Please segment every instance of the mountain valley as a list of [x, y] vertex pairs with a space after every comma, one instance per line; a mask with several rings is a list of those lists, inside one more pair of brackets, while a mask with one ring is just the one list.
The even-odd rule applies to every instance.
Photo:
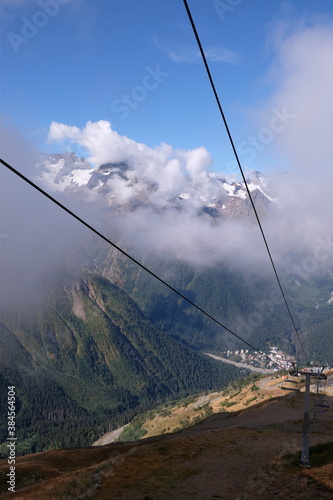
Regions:
[[[245, 345], [116, 250], [94, 236], [86, 235], [74, 241], [65, 261], [52, 269], [34, 268], [41, 276], [37, 299], [15, 301], [15, 293], [10, 305], [0, 307], [1, 351], [0, 377], [3, 401], [7, 385], [17, 386], [20, 454], [67, 446], [84, 446], [92, 444], [103, 432], [125, 425], [137, 415], [167, 401], [178, 399], [207, 390], [221, 390], [234, 380], [244, 377], [249, 372], [204, 356], [204, 352], [218, 355], [230, 349], [241, 349]], [[37, 167], [37, 178], [75, 211], [86, 200], [91, 209], [84, 214], [98, 225], [100, 230], [149, 269], [256, 348], [264, 350], [274, 345], [301, 362], [305, 361], [299, 338], [306, 353], [312, 353], [312, 361], [331, 365], [333, 357], [331, 310], [333, 282], [329, 261], [323, 263], [317, 273], [290, 271], [289, 262], [304, 262], [307, 254], [289, 253], [282, 261], [282, 282], [300, 333], [298, 338], [293, 330], [271, 270], [256, 252], [238, 244], [220, 255], [225, 239], [217, 244], [221, 229], [231, 230], [231, 239], [244, 232], [251, 235], [255, 226], [245, 188], [240, 182], [229, 182], [215, 174], [205, 178], [203, 191], [188, 177], [181, 193], [161, 192], [161, 185], [133, 175], [133, 167], [130, 163], [106, 164], [92, 168], [88, 162], [72, 153], [61, 155], [43, 155]], [[252, 172], [248, 182], [257, 208], [264, 220], [279, 211], [276, 192], [259, 172]], [[190, 228], [193, 223], [200, 245], [182, 238], [173, 245], [171, 230], [178, 218]], [[6, 425], [2, 420], [0, 453], [5, 453]], [[125, 199], [121, 191], [125, 186], [132, 194]], [[201, 230], [206, 231], [207, 241], [199, 238]], [[172, 251], [179, 243], [181, 252]], [[166, 231], [158, 237], [159, 227]]]

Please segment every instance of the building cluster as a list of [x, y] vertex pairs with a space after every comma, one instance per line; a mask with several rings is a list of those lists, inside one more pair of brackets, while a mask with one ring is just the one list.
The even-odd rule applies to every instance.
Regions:
[[[251, 352], [247, 349], [242, 349], [231, 351], [229, 350], [224, 353], [227, 358], [236, 356], [239, 360], [241, 362], [255, 366], [259, 366], [263, 367], [276, 369], [276, 370], [284, 368], [287, 370], [291, 370], [295, 361], [293, 357], [285, 354], [275, 346], [270, 348], [269, 353], [264, 352], [260, 353], [257, 351], [253, 351]], [[270, 361], [267, 360], [267, 357], [270, 358]]]
[[269, 367], [276, 365], [278, 365], [280, 369], [283, 368], [287, 370], [291, 370], [295, 361], [294, 357], [287, 355], [281, 351], [276, 347], [272, 347], [268, 356], [271, 360], [268, 364]]

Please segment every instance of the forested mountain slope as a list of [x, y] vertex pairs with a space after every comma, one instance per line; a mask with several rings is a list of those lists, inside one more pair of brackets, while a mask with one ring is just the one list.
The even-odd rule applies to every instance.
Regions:
[[[1, 359], [0, 368], [2, 404], [5, 405], [6, 385], [16, 386], [18, 401], [17, 428], [22, 451], [41, 450], [45, 447], [54, 447], [90, 444], [106, 426], [122, 424], [138, 411], [151, 407], [165, 400], [183, 396], [191, 393], [222, 386], [241, 375], [236, 368], [222, 365], [183, 345], [152, 325], [129, 296], [105, 278], [93, 273], [87, 273], [80, 277], [58, 276], [58, 283], [48, 290], [43, 300], [33, 307], [12, 308], [1, 313], [0, 355]], [[1, 428], [2, 442], [6, 437], [6, 426], [4, 421]]]

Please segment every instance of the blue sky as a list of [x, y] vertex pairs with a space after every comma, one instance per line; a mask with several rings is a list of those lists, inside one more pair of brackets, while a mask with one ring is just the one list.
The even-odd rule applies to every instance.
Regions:
[[[2, 0], [0, 11], [3, 26], [1, 36], [2, 47], [1, 108], [3, 122], [11, 124], [32, 141], [39, 151], [61, 152], [73, 148], [80, 154], [86, 153], [81, 143], [47, 139], [51, 122], [84, 129], [87, 122], [108, 121], [119, 134], [152, 147], [164, 142], [176, 149], [191, 149], [204, 146], [212, 156], [214, 171], [232, 171], [233, 156], [195, 41], [182, 0]], [[316, 64], [326, 65], [317, 55], [325, 52], [325, 38], [332, 27], [333, 3], [328, 0], [242, 0], [209, 1], [201, 0], [188, 0], [208, 59], [217, 89], [237, 147], [241, 150], [240, 158], [246, 167], [262, 170], [271, 167], [288, 168], [293, 152], [290, 145], [295, 138], [301, 142], [294, 125], [293, 94], [293, 78], [313, 73], [309, 64], [313, 61], [313, 72], [317, 72]], [[320, 83], [304, 81], [304, 99], [316, 92]], [[307, 43], [314, 48], [313, 60], [307, 57]], [[249, 144], [249, 137], [258, 138], [255, 146]], [[289, 122], [294, 134], [287, 135]]]

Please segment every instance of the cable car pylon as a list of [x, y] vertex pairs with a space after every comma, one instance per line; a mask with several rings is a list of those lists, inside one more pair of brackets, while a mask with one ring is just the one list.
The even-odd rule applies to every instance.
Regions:
[[322, 367], [320, 372], [300, 370], [296, 366], [296, 369], [290, 372], [290, 376], [297, 376], [301, 375], [305, 376], [305, 389], [304, 412], [302, 428], [302, 437], [301, 458], [299, 464], [303, 467], [310, 468], [311, 466], [309, 458], [309, 447], [310, 433], [309, 428], [310, 396], [310, 383], [311, 377], [315, 378], [319, 381], [320, 380], [326, 380], [327, 376], [323, 373], [324, 367]]

